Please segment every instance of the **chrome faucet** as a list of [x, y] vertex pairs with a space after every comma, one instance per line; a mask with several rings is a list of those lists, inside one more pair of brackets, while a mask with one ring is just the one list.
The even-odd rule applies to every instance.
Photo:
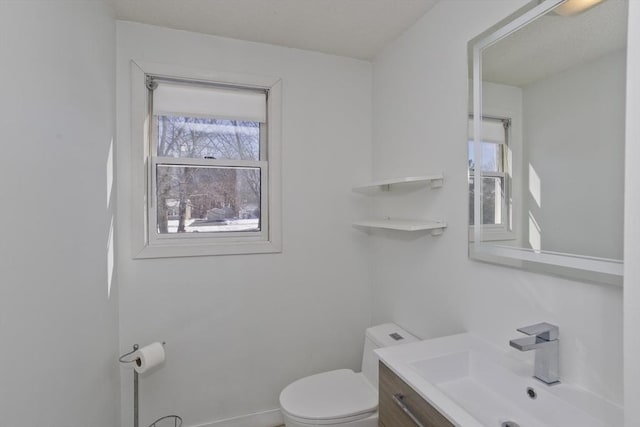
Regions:
[[557, 326], [544, 322], [541, 323], [517, 329], [518, 331], [530, 336], [522, 338], [510, 340], [509, 345], [521, 351], [535, 350], [535, 369], [534, 378], [550, 385], [559, 383], [559, 329]]

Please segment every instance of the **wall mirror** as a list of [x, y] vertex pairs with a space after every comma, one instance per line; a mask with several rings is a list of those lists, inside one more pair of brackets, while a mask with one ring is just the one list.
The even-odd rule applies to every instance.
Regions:
[[469, 163], [469, 252], [472, 259], [592, 282], [622, 284], [625, 102], [627, 16], [628, 0], [535, 0], [469, 42], [470, 94], [468, 127]]

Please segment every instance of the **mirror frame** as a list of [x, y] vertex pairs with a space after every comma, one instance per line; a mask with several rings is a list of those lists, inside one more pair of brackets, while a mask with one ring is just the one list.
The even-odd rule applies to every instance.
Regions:
[[[473, 226], [473, 241], [469, 241], [469, 257], [475, 260], [583, 281], [623, 286], [623, 260], [593, 257], [581, 255], [483, 243], [482, 238], [482, 227]], [[473, 108], [469, 113], [473, 118], [473, 143], [475, 163], [482, 163], [482, 153], [480, 140], [482, 111], [482, 54], [484, 50], [550, 11], [567, 0], [533, 0], [473, 39], [468, 43], [469, 73], [472, 77], [473, 85], [469, 106]], [[482, 223], [482, 206], [481, 191], [475, 191], [475, 186], [482, 182], [482, 168], [474, 168], [474, 201], [473, 205], [475, 222]]]

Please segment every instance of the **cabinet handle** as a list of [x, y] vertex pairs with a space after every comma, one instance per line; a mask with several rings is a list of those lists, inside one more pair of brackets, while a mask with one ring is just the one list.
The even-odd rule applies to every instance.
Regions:
[[410, 410], [404, 402], [405, 396], [400, 393], [396, 393], [392, 395], [394, 401], [399, 407], [414, 423], [418, 427], [425, 427], [418, 419]]

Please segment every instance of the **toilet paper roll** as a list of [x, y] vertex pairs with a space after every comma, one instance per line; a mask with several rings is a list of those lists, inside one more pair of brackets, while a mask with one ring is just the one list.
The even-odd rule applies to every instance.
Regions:
[[134, 368], [138, 373], [143, 373], [163, 363], [165, 359], [165, 354], [164, 347], [160, 342], [156, 342], [139, 349], [131, 355], [135, 361]]

